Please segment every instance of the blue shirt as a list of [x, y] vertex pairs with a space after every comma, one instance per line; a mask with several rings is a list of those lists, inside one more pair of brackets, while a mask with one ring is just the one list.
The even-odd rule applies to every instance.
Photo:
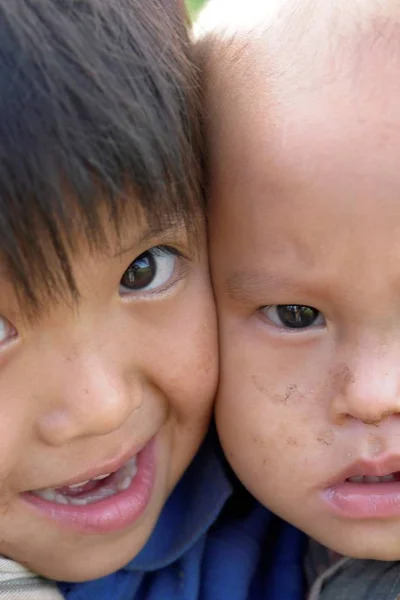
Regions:
[[127, 566], [108, 576], [92, 581], [74, 584], [59, 583], [59, 588], [67, 600], [299, 600], [304, 598], [302, 560], [304, 535], [281, 520], [248, 496], [232, 477], [216, 441], [215, 431], [211, 431], [199, 452], [166, 503], [155, 528], [145, 547]]

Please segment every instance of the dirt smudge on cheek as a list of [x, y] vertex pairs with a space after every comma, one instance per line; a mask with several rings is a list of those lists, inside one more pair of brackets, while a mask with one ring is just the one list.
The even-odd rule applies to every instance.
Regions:
[[289, 446], [293, 446], [297, 447], [299, 446], [299, 442], [294, 438], [292, 437], [288, 437], [286, 441]]
[[326, 384], [331, 386], [333, 395], [340, 395], [345, 397], [347, 393], [347, 389], [350, 384], [354, 383], [355, 379], [354, 375], [346, 364], [342, 363], [333, 368], [330, 372], [331, 379], [330, 380], [330, 384]]
[[256, 375], [252, 375], [251, 379], [257, 391], [267, 397], [269, 397], [269, 393], [268, 390], [264, 384], [262, 384], [258, 377]]
[[257, 391], [267, 398], [271, 402], [274, 404], [286, 405], [291, 404], [294, 402], [298, 402], [304, 398], [304, 394], [299, 390], [299, 386], [296, 384], [292, 384], [288, 385], [285, 391], [281, 393], [271, 392], [267, 387], [260, 379], [257, 375], [253, 375], [251, 379]]
[[299, 386], [296, 384], [292, 384], [287, 387], [284, 397], [284, 402], [285, 404], [289, 402], [297, 402], [303, 400], [304, 396], [304, 394], [299, 390]]
[[317, 441], [327, 446], [331, 446], [334, 443], [335, 439], [335, 434], [332, 428], [328, 428], [328, 429], [323, 430], [317, 438]]

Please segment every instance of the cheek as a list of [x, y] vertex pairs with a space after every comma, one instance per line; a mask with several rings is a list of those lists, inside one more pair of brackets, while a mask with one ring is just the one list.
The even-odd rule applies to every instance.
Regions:
[[331, 379], [329, 373], [331, 365], [329, 354], [321, 352], [321, 348], [307, 347], [282, 342], [279, 338], [268, 335], [263, 328], [249, 320], [245, 323], [229, 327], [223, 324], [220, 345], [221, 366], [220, 383], [226, 394], [236, 398], [241, 398], [241, 408], [251, 411], [272, 416], [287, 422], [289, 414], [300, 420], [307, 418], [308, 423], [315, 416], [321, 419], [323, 407], [329, 402], [330, 392], [327, 382]]
[[287, 478], [295, 476], [301, 459], [299, 454], [304, 452], [305, 441], [293, 421], [280, 405], [268, 407], [263, 400], [259, 401], [255, 398], [251, 381], [241, 394], [234, 395], [221, 387], [217, 396], [216, 417], [217, 427], [223, 449], [228, 460], [237, 476], [247, 489], [262, 503], [268, 506], [276, 495], [280, 497]]
[[216, 390], [218, 374], [218, 346], [216, 322], [214, 308], [211, 303], [197, 301], [183, 307], [179, 314], [171, 318], [167, 328], [157, 338], [160, 360], [154, 361], [153, 372], [155, 377], [181, 415], [186, 415], [192, 419], [201, 418], [211, 410]]
[[310, 453], [314, 452], [318, 437], [324, 445], [331, 441], [327, 433], [325, 417], [326, 407], [326, 389], [321, 384], [318, 370], [308, 368], [307, 360], [299, 361], [296, 356], [291, 360], [291, 351], [277, 350], [264, 342], [259, 344], [255, 335], [249, 342], [244, 335], [241, 339], [223, 339], [221, 346], [221, 365], [220, 384], [217, 399], [217, 419], [220, 436], [229, 460], [241, 479], [252, 488], [265, 478], [273, 474], [274, 478], [287, 477], [287, 473], [296, 471]]
[[207, 271], [199, 267], [177, 293], [136, 307], [129, 325], [133, 341], [126, 340], [122, 350], [124, 352], [131, 348], [130, 364], [135, 376], [138, 371], [149, 381], [156, 385], [167, 398], [169, 404], [183, 417], [185, 413], [191, 413], [193, 418], [202, 417], [204, 412], [210, 412], [215, 393], [218, 371], [218, 357], [217, 332], [215, 308]]
[[310, 424], [306, 411], [297, 411], [289, 408], [283, 403], [266, 402], [264, 396], [257, 391], [249, 378], [248, 383], [239, 393], [235, 393], [232, 387], [229, 392], [222, 384], [217, 396], [216, 415], [217, 428], [224, 452], [236, 475], [246, 488], [264, 505], [285, 518], [291, 515], [292, 510], [293, 486], [302, 494], [306, 492], [310, 486], [321, 480], [320, 467], [324, 462], [333, 442], [332, 433], [329, 429], [320, 430], [315, 422]]
[[189, 339], [183, 337], [177, 340], [177, 347], [171, 349], [168, 361], [159, 372], [159, 377], [163, 376], [164, 386], [172, 402], [181, 413], [186, 413], [196, 419], [205, 410], [210, 411], [216, 391], [218, 372], [218, 361], [217, 344], [213, 337], [204, 336], [204, 332], [193, 332]]
[[190, 300], [185, 305], [180, 312], [174, 345], [180, 361], [175, 363], [179, 373], [176, 379], [179, 386], [179, 380], [184, 380], [193, 395], [201, 401], [202, 396], [208, 405], [214, 400], [218, 375], [218, 337], [215, 306], [209, 285], [202, 284], [197, 289], [195, 288]]
[[262, 465], [265, 469], [279, 454], [285, 446], [292, 447], [301, 443], [298, 426], [292, 412], [288, 412], [281, 403], [274, 404], [265, 401], [264, 395], [254, 388], [251, 378], [244, 382], [239, 392], [237, 387], [228, 389], [221, 383], [217, 397], [216, 411], [219, 434], [231, 461], [240, 463], [248, 469], [258, 470]]

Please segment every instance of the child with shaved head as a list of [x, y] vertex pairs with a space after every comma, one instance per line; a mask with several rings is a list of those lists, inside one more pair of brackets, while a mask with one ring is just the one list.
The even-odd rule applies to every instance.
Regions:
[[304, 561], [311, 597], [335, 600], [344, 598], [393, 599], [400, 597], [400, 515], [400, 4], [392, 0], [335, 0], [217, 1], [212, 2], [197, 25], [199, 55], [205, 79], [208, 106], [210, 259], [219, 317], [221, 370], [216, 412], [218, 429], [227, 458], [244, 485], [265, 506], [309, 535]]

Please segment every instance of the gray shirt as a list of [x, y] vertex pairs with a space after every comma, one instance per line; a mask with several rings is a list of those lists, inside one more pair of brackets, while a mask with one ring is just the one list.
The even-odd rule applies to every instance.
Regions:
[[0, 557], [0, 600], [62, 600], [63, 597], [59, 591], [55, 583], [42, 578], [27, 569], [21, 565], [4, 557]]

